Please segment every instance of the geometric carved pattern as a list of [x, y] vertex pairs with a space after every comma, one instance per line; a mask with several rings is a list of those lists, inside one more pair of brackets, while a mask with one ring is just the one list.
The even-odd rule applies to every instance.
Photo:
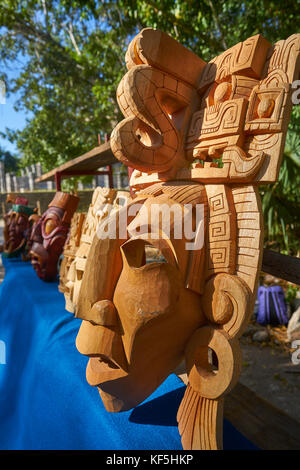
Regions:
[[228, 233], [228, 229], [226, 230], [226, 223], [225, 221], [221, 221], [219, 222], [215, 222], [210, 224], [210, 240], [212, 241], [216, 238], [221, 237], [226, 235], [226, 232]]
[[210, 247], [209, 262], [209, 268], [214, 268], [214, 266], [227, 267], [228, 267], [229, 263], [229, 246], [228, 244], [226, 248], [223, 243], [221, 246], [217, 247]]
[[214, 196], [209, 199], [209, 206], [211, 209], [213, 213], [214, 213], [223, 209], [224, 209], [224, 200], [223, 193], [220, 193]]
[[229, 214], [225, 219], [222, 217], [223, 220], [215, 221], [216, 220], [210, 222], [209, 227], [209, 238], [211, 242], [216, 241], [220, 238], [224, 238], [227, 233], [227, 237], [230, 237], [229, 222]]
[[206, 185], [206, 190], [209, 204], [208, 227], [208, 234], [207, 271], [206, 278], [216, 273], [223, 272], [232, 274], [235, 273], [236, 265], [236, 245], [234, 241], [236, 236], [236, 227], [235, 210], [232, 196], [230, 188], [220, 184], [221, 185]]

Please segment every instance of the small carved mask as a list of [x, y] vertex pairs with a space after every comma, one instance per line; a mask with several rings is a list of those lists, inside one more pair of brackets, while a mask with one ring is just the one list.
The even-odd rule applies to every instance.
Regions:
[[70, 221], [78, 205], [78, 197], [61, 192], [57, 192], [54, 198], [41, 218], [34, 223], [30, 239], [31, 247], [31, 262], [39, 278], [45, 281], [52, 281], [56, 279], [57, 273], [57, 266], [59, 257], [63, 250], [63, 247], [68, 235], [70, 225]]
[[14, 200], [10, 200], [7, 202], [14, 202], [11, 209], [4, 217], [5, 224], [4, 231], [4, 240], [3, 255], [6, 257], [15, 257], [25, 250], [26, 242], [27, 239], [30, 234], [30, 227], [29, 216], [34, 213], [33, 209], [27, 206], [27, 200], [23, 198], [14, 198]]

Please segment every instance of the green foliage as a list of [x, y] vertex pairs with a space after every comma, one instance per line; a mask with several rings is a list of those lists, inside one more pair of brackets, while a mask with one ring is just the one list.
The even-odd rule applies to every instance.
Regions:
[[[0, 16], [0, 38], [0, 77], [6, 81], [8, 93], [19, 91], [20, 97], [15, 110], [28, 110], [33, 113], [33, 117], [23, 131], [7, 131], [6, 135], [11, 141], [15, 141], [22, 156], [24, 165], [36, 162], [42, 162], [44, 170], [48, 170], [83, 153], [98, 144], [98, 132], [103, 134], [111, 131], [112, 126], [120, 117], [115, 96], [117, 84], [124, 73], [124, 52], [128, 43], [128, 31], [121, 32], [120, 28], [113, 29], [109, 23], [115, 24], [113, 19], [106, 21], [108, 5], [100, 3], [97, 7], [93, 2], [87, 2], [85, 7], [84, 2], [32, 1], [5, 1], [1, 3]], [[4, 72], [4, 67], [8, 67], [13, 61], [20, 61], [23, 70], [15, 79], [8, 82]]]
[[294, 300], [296, 299], [299, 289], [298, 287], [291, 284], [289, 284], [286, 290], [285, 295], [286, 302], [287, 302], [292, 305]]
[[287, 254], [299, 255], [300, 222], [299, 218], [300, 210], [300, 137], [294, 130], [288, 132], [284, 154], [277, 183], [260, 189], [262, 197], [262, 204], [265, 221], [265, 240], [268, 246]]
[[7, 172], [17, 173], [19, 168], [19, 160], [13, 155], [8, 151], [6, 151], [0, 147], [0, 161], [4, 162], [4, 171]]
[[91, 176], [83, 176], [79, 177], [74, 177], [63, 179], [62, 180], [61, 185], [62, 191], [70, 192], [75, 193], [78, 191], [78, 183], [81, 182], [85, 185], [90, 184], [92, 183], [93, 177]]
[[[0, 11], [0, 78], [6, 81], [8, 93], [18, 91], [20, 97], [16, 106], [17, 110], [31, 110], [33, 117], [22, 131], [7, 130], [6, 135], [10, 141], [16, 141], [24, 165], [41, 162], [45, 171], [81, 154], [97, 144], [97, 134], [109, 133], [121, 117], [116, 100], [117, 85], [125, 72], [124, 54], [131, 39], [143, 27], [159, 27], [206, 60], [209, 60], [224, 50], [254, 34], [260, 33], [272, 43], [300, 30], [300, 0], [249, 0], [245, 1], [231, 0], [159, 0], [86, 0], [2, 0]], [[299, 150], [287, 146], [278, 184], [262, 190], [264, 211], [266, 220], [266, 235], [275, 247], [294, 254], [297, 250], [297, 237], [300, 231], [295, 217], [299, 209]], [[294, 106], [289, 146], [297, 138], [300, 126], [300, 111]], [[23, 71], [13, 80], [7, 82], [6, 67], [19, 62]]]
[[[299, 1], [271, 1], [259, 0], [243, 2], [237, 1], [192, 0], [186, 1], [163, 0], [156, 2], [152, 0], [89, 1], [75, 0], [2, 0], [0, 15], [0, 78], [6, 79], [8, 92], [19, 91], [20, 95], [16, 108], [29, 110], [33, 113], [33, 117], [23, 131], [7, 131], [7, 138], [16, 142], [23, 159], [24, 165], [40, 161], [46, 170], [77, 156], [97, 144], [97, 133], [109, 133], [120, 117], [115, 95], [117, 85], [125, 71], [124, 53], [132, 36], [143, 27], [157, 27], [167, 32], [207, 60], [239, 41], [259, 32], [272, 42], [288, 36], [299, 29], [300, 7]], [[15, 79], [8, 82], [4, 70], [14, 61], [20, 62], [22, 71]]]

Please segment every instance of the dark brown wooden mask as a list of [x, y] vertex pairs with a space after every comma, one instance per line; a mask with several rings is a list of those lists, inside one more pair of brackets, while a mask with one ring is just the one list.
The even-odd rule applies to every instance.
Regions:
[[56, 279], [57, 273], [57, 267], [58, 259], [63, 250], [64, 245], [68, 235], [70, 225], [70, 221], [77, 207], [79, 199], [78, 197], [61, 192], [57, 192], [55, 196], [44, 213], [39, 220], [34, 223], [30, 239], [31, 247], [31, 262], [39, 278], [45, 281], [52, 281]]
[[4, 225], [4, 236], [3, 257], [16, 257], [25, 251], [27, 240], [30, 236], [31, 225], [28, 218], [34, 213], [33, 209], [27, 206], [27, 200], [18, 198], [14, 198], [15, 203], [12, 205], [12, 209], [4, 216], [5, 227]]

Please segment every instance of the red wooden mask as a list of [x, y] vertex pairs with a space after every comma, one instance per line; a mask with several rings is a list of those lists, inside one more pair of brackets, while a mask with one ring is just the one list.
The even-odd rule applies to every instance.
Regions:
[[49, 205], [48, 208], [40, 218], [40, 219], [34, 222], [30, 239], [31, 249], [31, 262], [39, 278], [45, 281], [52, 281], [56, 279], [57, 273], [57, 267], [58, 259], [63, 250], [64, 245], [68, 235], [70, 225], [70, 221], [77, 207], [79, 199], [78, 197], [62, 192], [57, 192], [54, 198]]

